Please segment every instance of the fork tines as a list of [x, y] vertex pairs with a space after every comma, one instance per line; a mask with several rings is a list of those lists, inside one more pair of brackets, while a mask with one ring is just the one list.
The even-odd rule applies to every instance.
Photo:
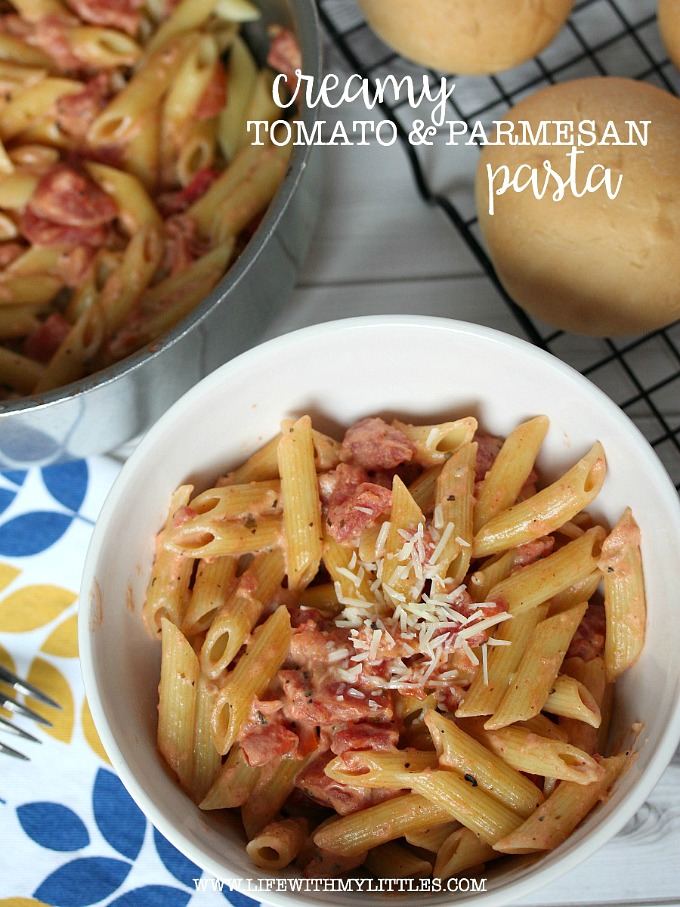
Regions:
[[[25, 694], [44, 704], [57, 709], [62, 709], [59, 704], [34, 685], [20, 678], [0, 664], [0, 681], [18, 692]], [[0, 690], [0, 705], [16, 715], [30, 719], [43, 726], [52, 727], [51, 722], [42, 715]], [[11, 733], [23, 739], [40, 743], [39, 739], [0, 715], [0, 731]], [[15, 749], [0, 742], [0, 753], [24, 760], [29, 758]]]

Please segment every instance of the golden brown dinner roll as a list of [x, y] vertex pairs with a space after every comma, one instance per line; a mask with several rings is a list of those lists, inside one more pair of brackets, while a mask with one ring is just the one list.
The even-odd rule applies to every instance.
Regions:
[[658, 7], [658, 23], [662, 39], [669, 55], [674, 64], [680, 69], [680, 0], [659, 0]]
[[511, 68], [535, 56], [549, 44], [565, 24], [573, 5], [573, 0], [358, 0], [368, 22], [381, 39], [405, 57], [417, 63], [448, 72], [464, 74], [490, 74]]
[[[530, 141], [529, 132], [547, 123], [544, 139], [566, 138], [573, 122], [576, 144], [510, 145], [509, 126], [503, 144], [486, 146], [481, 154], [476, 178], [477, 207], [481, 228], [497, 273], [507, 292], [523, 309], [549, 323], [574, 332], [604, 336], [633, 334], [658, 328], [680, 318], [680, 174], [678, 144], [680, 133], [680, 99], [654, 86], [623, 78], [596, 77], [552, 85], [522, 100], [506, 116], [517, 136]], [[551, 169], [566, 183], [562, 200], [551, 197], [560, 182], [547, 173]], [[597, 135], [596, 144], [578, 146], [578, 132], [585, 143]], [[646, 147], [640, 142], [646, 129], [642, 121], [649, 121]], [[569, 184], [571, 169], [575, 167], [575, 180]], [[591, 191], [585, 191], [589, 175]]]

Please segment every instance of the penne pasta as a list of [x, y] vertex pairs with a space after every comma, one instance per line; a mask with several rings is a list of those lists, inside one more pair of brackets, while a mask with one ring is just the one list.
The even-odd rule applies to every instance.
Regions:
[[644, 642], [644, 631], [646, 619], [646, 601], [640, 549], [640, 532], [631, 512], [628, 508], [603, 543], [601, 554], [598, 564], [603, 576], [606, 623], [605, 664], [608, 681], [612, 681], [635, 663], [639, 656]]
[[604, 774], [600, 779], [586, 786], [569, 782], [564, 782], [557, 786], [541, 807], [522, 825], [513, 832], [494, 844], [494, 849], [502, 853], [520, 854], [553, 849], [563, 842], [580, 822], [600, 800], [604, 798], [623, 768], [627, 757], [621, 754], [603, 760]]
[[196, 711], [197, 687], [199, 676], [199, 661], [190, 645], [177, 627], [166, 618], [161, 617], [161, 639], [162, 647], [159, 695], [158, 748], [177, 776], [181, 785], [186, 788], [190, 787], [193, 776], [194, 749], [193, 744]]
[[543, 620], [535, 628], [528, 642], [512, 680], [493, 715], [485, 723], [485, 728], [493, 730], [535, 716], [543, 709], [554, 685], [561, 665], [573, 635], [586, 610], [585, 603]]
[[227, 758], [215, 776], [200, 805], [201, 809], [208, 810], [240, 807], [244, 804], [253, 791], [261, 772], [261, 768], [249, 764], [241, 747], [237, 745], [232, 748]]
[[571, 718], [585, 722], [593, 727], [598, 728], [601, 722], [601, 716], [598, 704], [585, 685], [569, 675], [564, 674], [555, 678], [543, 708], [551, 714]]
[[160, 635], [162, 619], [167, 619], [180, 627], [189, 596], [189, 586], [194, 565], [193, 559], [171, 551], [165, 547], [165, 536], [172, 528], [175, 513], [187, 504], [193, 490], [193, 486], [180, 486], [173, 495], [164, 528], [158, 535], [156, 541], [156, 551], [142, 612], [143, 618], [148, 631], [155, 636]]
[[470, 736], [453, 721], [430, 709], [424, 719], [429, 729], [442, 767], [450, 768], [465, 780], [474, 777], [475, 785], [491, 795], [525, 818], [529, 816], [543, 800], [542, 794], [533, 782], [521, 774], [518, 766], [507, 759], [495, 749], [480, 744], [475, 738]]
[[475, 534], [474, 551], [475, 556], [485, 556], [525, 543], [554, 531], [590, 504], [600, 491], [607, 471], [602, 444], [596, 443], [591, 450], [558, 480], [521, 503], [516, 504], [491, 519]]
[[544, 416], [539, 416], [520, 425], [508, 435], [483, 481], [475, 506], [474, 521], [474, 530], [477, 534], [485, 524], [515, 504], [532, 471], [538, 452], [548, 430], [549, 420]]
[[373, 847], [395, 840], [411, 832], [450, 822], [451, 816], [447, 809], [418, 794], [404, 794], [354, 813], [338, 818], [314, 832], [313, 839], [317, 846], [334, 854], [349, 856], [362, 853]]
[[491, 845], [483, 841], [475, 834], [468, 829], [463, 827], [452, 832], [442, 844], [437, 854], [433, 872], [434, 878], [445, 880], [472, 868], [480, 868], [487, 862], [500, 856]]
[[266, 826], [246, 846], [247, 853], [255, 865], [263, 869], [276, 870], [285, 868], [293, 861], [301, 849], [306, 838], [307, 828], [307, 822], [303, 819], [281, 819]]
[[432, 873], [432, 863], [403, 845], [395, 842], [390, 842], [371, 849], [368, 853], [363, 865], [365, 869], [377, 878], [396, 879], [413, 879], [428, 878]]
[[577, 583], [591, 576], [598, 557], [605, 533], [603, 528], [598, 526], [544, 558], [516, 572], [494, 585], [488, 594], [491, 599], [501, 599], [506, 602], [510, 611], [515, 616], [564, 592]]
[[306, 587], [318, 571], [322, 553], [323, 537], [321, 522], [321, 510], [319, 498], [310, 417], [304, 417], [282, 428], [278, 449], [278, 462], [281, 479], [281, 496], [283, 500], [286, 568], [290, 588], [296, 590]]
[[474, 728], [475, 736], [490, 750], [517, 771], [531, 775], [568, 781], [580, 784], [588, 784], [601, 778], [604, 773], [602, 766], [589, 755], [571, 744], [551, 737], [543, 737], [526, 727], [510, 726], [494, 730], [486, 730], [477, 722]]
[[221, 754], [226, 754], [234, 744], [239, 729], [248, 714], [252, 697], [261, 695], [266, 688], [271, 678], [281, 665], [287, 653], [290, 639], [290, 619], [287, 609], [281, 605], [260, 627], [234, 669], [228, 676], [215, 700], [212, 713], [212, 736], [216, 747]]

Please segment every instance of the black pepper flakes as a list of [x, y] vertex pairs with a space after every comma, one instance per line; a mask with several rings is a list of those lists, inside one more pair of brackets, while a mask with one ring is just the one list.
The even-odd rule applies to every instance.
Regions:
[[464, 780], [471, 784], [473, 787], [477, 787], [478, 783], [476, 777], [470, 773], [466, 773], [464, 776]]

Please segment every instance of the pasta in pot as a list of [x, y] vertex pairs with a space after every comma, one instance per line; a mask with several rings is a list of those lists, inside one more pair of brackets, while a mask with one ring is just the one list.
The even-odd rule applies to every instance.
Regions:
[[362, 866], [370, 874], [390, 873], [396, 864], [406, 875], [444, 879], [505, 855], [549, 850], [563, 842], [609, 790], [632, 757], [630, 751], [605, 755], [612, 685], [636, 661], [644, 641], [645, 603], [639, 532], [629, 509], [611, 530], [594, 523], [587, 511], [606, 477], [605, 451], [597, 443], [557, 480], [541, 488], [534, 463], [549, 424], [543, 417], [521, 424], [505, 440], [484, 435], [473, 418], [424, 427], [366, 417], [348, 428], [340, 442], [322, 435], [305, 416], [282, 422], [281, 432], [237, 468], [197, 495], [191, 485], [178, 488], [160, 534], [143, 614], [148, 630], [162, 641], [158, 746], [183, 787], [202, 809], [239, 809], [255, 865], [277, 869], [293, 863], [310, 875], [338, 874]]
[[[246, 129], [247, 119], [274, 119], [281, 115], [272, 98], [273, 68], [256, 62], [241, 33], [241, 23], [260, 17], [251, 0], [125, 0], [111, 5], [92, 0], [14, 0], [14, 11], [0, 13], [0, 399], [47, 391], [69, 383], [120, 360], [170, 330], [210, 292], [242, 250], [285, 176], [291, 146], [277, 141], [251, 147]], [[269, 61], [289, 78], [301, 64], [293, 35], [282, 27], [270, 26]]]

